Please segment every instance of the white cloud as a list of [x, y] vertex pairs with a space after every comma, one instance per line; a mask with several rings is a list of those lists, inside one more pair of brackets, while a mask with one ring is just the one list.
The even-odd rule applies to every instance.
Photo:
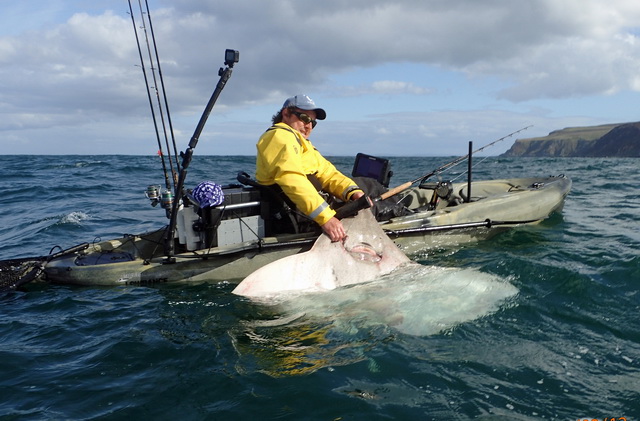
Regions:
[[[523, 3], [503, 0], [485, 1], [386, 1], [381, 0], [346, 2], [336, 0], [314, 3], [285, 0], [264, 3], [242, 0], [221, 7], [218, 2], [183, 0], [175, 8], [153, 15], [162, 22], [157, 27], [169, 31], [161, 45], [168, 55], [176, 56], [184, 66], [190, 66], [193, 76], [203, 77], [211, 62], [210, 54], [228, 47], [241, 50], [244, 68], [242, 72], [244, 90], [237, 95], [267, 95], [273, 91], [298, 91], [324, 82], [330, 74], [360, 67], [369, 67], [391, 62], [416, 62], [465, 71], [471, 76], [498, 76], [510, 81], [517, 94], [504, 93], [505, 97], [516, 100], [564, 96], [599, 93], [615, 82], [621, 88], [629, 88], [633, 83], [628, 70], [639, 63], [636, 38], [630, 30], [640, 19], [640, 9], [629, 0], [608, 2], [605, 8], [599, 0], [570, 1], [540, 0]], [[611, 73], [611, 77], [594, 84], [585, 74], [583, 64], [597, 74]], [[558, 93], [557, 89], [567, 78], [576, 81], [573, 90]], [[548, 73], [544, 80], [549, 85], [532, 83], [530, 74]]]
[[366, 85], [364, 84], [353, 86], [341, 86], [338, 88], [330, 89], [334, 95], [345, 96], [385, 95], [428, 95], [432, 93], [431, 89], [418, 86], [412, 82], [392, 80], [378, 80]]
[[[450, 120], [423, 125], [400, 118], [401, 113], [372, 124], [369, 111], [353, 124], [360, 129], [343, 131], [361, 139], [378, 139], [378, 133], [394, 133], [408, 143], [415, 137], [438, 138], [445, 130], [436, 133], [428, 127], [448, 125], [461, 138], [465, 131], [462, 121], [474, 114], [442, 110], [437, 103], [438, 82], [401, 72], [405, 62], [465, 74], [469, 81], [492, 80], [492, 89], [474, 95], [478, 113], [487, 113], [499, 103], [502, 108], [549, 99], [558, 101], [639, 90], [640, 45], [638, 41], [640, 10], [636, 0], [534, 0], [523, 2], [504, 0], [426, 0], [327, 0], [322, 2], [238, 0], [225, 4], [212, 0], [150, 0], [154, 29], [177, 130], [190, 133], [215, 84], [224, 48], [240, 49], [240, 61], [216, 111], [234, 119], [256, 118], [234, 128], [262, 127], [272, 112], [290, 92], [315, 92], [325, 95], [325, 99], [361, 96], [370, 109], [375, 96], [386, 99], [380, 107], [387, 107], [393, 98], [413, 98], [404, 102], [408, 111], [423, 110]], [[0, 143], [11, 139], [18, 144], [32, 144], [43, 130], [58, 134], [73, 126], [75, 134], [112, 124], [139, 130], [138, 124], [149, 119], [145, 92], [128, 7], [119, 0], [103, 0], [95, 2], [42, 2], [36, 22], [20, 30], [18, 22], [27, 13], [23, 7], [8, 7], [0, 20], [7, 28], [0, 37], [0, 134]], [[337, 88], [330, 83], [332, 76], [380, 67], [392, 63], [397, 65], [393, 74], [381, 74], [377, 78]], [[485, 120], [466, 125], [473, 131], [491, 121]], [[112, 145], [125, 154], [131, 141]], [[580, 116], [569, 114], [563, 121], [582, 121]], [[483, 95], [486, 105], [479, 105], [478, 95]], [[259, 110], [242, 115], [236, 110]], [[470, 108], [466, 102], [459, 105], [462, 110]], [[63, 5], [76, 7], [70, 13]]]
[[390, 94], [402, 94], [404, 93], [416, 95], [421, 95], [428, 94], [430, 91], [427, 89], [417, 86], [412, 83], [400, 81], [384, 80], [386, 81], [380, 81], [374, 82], [372, 86], [373, 90], [377, 93]]

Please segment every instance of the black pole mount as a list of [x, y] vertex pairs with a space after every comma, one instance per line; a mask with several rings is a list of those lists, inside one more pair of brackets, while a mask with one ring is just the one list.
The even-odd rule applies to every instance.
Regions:
[[226, 67], [220, 68], [218, 74], [220, 78], [212, 95], [208, 102], [196, 128], [185, 151], [180, 154], [182, 161], [182, 166], [176, 186], [175, 191], [175, 199], [171, 209], [170, 222], [166, 232], [164, 240], [165, 262], [170, 263], [174, 261], [175, 247], [174, 237], [176, 229], [178, 208], [184, 195], [183, 190], [188, 168], [191, 162], [195, 148], [209, 116], [220, 94], [231, 76], [233, 67], [239, 60], [239, 51], [228, 49], [225, 52], [225, 59], [224, 63]]

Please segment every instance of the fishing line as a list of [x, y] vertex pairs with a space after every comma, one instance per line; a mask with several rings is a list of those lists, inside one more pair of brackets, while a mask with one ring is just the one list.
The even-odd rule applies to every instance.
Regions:
[[502, 137], [480, 148], [443, 165], [429, 173], [407, 182], [390, 190], [383, 194], [375, 200], [384, 200], [409, 188], [413, 184], [419, 181], [423, 182], [434, 175], [438, 175], [443, 172], [457, 165], [470, 157], [470, 155], [481, 151], [503, 140], [527, 129], [533, 126], [529, 125]]
[[[474, 154], [481, 151], [486, 148], [496, 143], [514, 135], [531, 127], [533, 125], [529, 125], [517, 131], [511, 133], [493, 142], [478, 149], [473, 152]], [[478, 162], [473, 164], [471, 168], [474, 168], [490, 157], [486, 156]], [[469, 170], [465, 170], [465, 171], [461, 173], [456, 177], [450, 180], [450, 181], [454, 181], [470, 171]], [[469, 156], [468, 154], [467, 157]]]
[[[466, 170], [462, 172], [457, 176], [449, 180], [450, 181], [452, 182], [456, 180], [462, 176], [468, 173], [468, 170]], [[478, 162], [472, 165], [472, 168], [474, 168], [485, 160], [489, 158], [489, 156], [486, 156]]]

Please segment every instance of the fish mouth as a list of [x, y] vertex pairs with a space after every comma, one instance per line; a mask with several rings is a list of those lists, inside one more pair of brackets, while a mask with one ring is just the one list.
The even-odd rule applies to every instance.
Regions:
[[344, 247], [346, 251], [350, 254], [356, 259], [362, 261], [367, 261], [373, 263], [379, 263], [382, 259], [382, 255], [375, 250], [370, 244], [363, 242], [354, 245], [349, 248]]

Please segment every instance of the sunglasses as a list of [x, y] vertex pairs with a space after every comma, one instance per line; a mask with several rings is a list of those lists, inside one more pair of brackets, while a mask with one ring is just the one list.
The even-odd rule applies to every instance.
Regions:
[[292, 111], [292, 115], [293, 114], [299, 118], [303, 123], [307, 124], [311, 123], [314, 129], [317, 124], [317, 120], [312, 119], [308, 114], [299, 112], [297, 111]]

